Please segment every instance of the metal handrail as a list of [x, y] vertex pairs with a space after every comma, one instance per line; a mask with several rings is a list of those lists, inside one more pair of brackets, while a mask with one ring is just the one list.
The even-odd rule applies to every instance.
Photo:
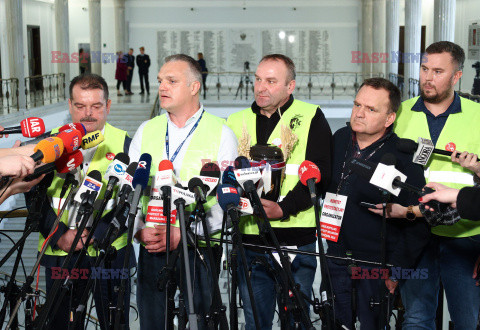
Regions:
[[159, 94], [157, 93], [154, 103], [152, 107], [151, 116], [150, 114], [150, 119], [151, 119], [159, 115], [160, 115], [161, 111], [159, 99]]
[[27, 109], [33, 107], [56, 103], [66, 99], [66, 94], [65, 87], [66, 89], [65, 74], [63, 73], [58, 73], [56, 74], [51, 74], [31, 76], [25, 77], [25, 87], [26, 107]]
[[18, 100], [19, 92], [19, 80], [16, 78], [11, 78], [7, 79], [0, 79], [0, 105], [2, 114], [9, 114], [13, 112], [13, 111], [18, 112], [19, 110], [19, 104]]

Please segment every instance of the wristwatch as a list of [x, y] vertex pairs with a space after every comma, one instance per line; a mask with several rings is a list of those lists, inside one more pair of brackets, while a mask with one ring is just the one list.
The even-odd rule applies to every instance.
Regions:
[[410, 221], [414, 221], [416, 218], [417, 217], [413, 210], [413, 206], [411, 205], [407, 207], [406, 218], [406, 219]]

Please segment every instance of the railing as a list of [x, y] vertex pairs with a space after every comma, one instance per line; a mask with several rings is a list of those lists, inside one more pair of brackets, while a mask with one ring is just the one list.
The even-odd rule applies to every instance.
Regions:
[[153, 105], [150, 117], [151, 119], [159, 115], [160, 115], [161, 111], [159, 99], [159, 95], [160, 94], [156, 93], [157, 94]]
[[418, 79], [409, 78], [408, 98], [409, 99], [418, 96], [420, 93], [419, 84], [420, 84]]
[[66, 98], [65, 91], [65, 73], [60, 73], [58, 74], [53, 74], [34, 76], [25, 77], [26, 109], [30, 108], [50, 104], [57, 103]]
[[404, 78], [404, 77], [405, 76], [393, 73], [389, 73], [389, 80], [399, 88], [401, 94], [402, 100], [403, 98]]
[[18, 95], [19, 97], [19, 83], [17, 78], [12, 78], [8, 79], [0, 79], [1, 84], [0, 85], [0, 100], [1, 114], [9, 114], [13, 112], [18, 112], [19, 110]]
[[475, 102], [480, 103], [480, 95], [471, 95], [473, 94], [457, 91], [458, 95], [462, 97], [466, 98]]
[[[295, 96], [311, 99], [327, 97], [333, 99], [344, 96], [353, 97], [357, 93], [358, 89], [365, 78], [374, 77], [383, 77], [382, 73], [375, 73], [365, 74], [353, 72], [297, 72], [296, 81]], [[228, 99], [238, 100], [242, 99], [249, 100], [253, 100], [253, 87], [255, 79], [253, 72], [209, 72], [206, 81], [206, 99], [215, 99], [219, 100]]]

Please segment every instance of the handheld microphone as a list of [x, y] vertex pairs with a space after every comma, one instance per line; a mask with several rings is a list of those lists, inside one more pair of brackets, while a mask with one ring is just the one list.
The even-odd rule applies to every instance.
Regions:
[[32, 159], [36, 162], [41, 160], [44, 163], [51, 163], [60, 158], [63, 153], [64, 149], [63, 141], [59, 138], [55, 137], [50, 137], [41, 141], [36, 145], [34, 149], [35, 153], [31, 155]]
[[[413, 162], [420, 165], [425, 166], [428, 162], [432, 154], [433, 153], [442, 155], [451, 156], [453, 152], [451, 151], [443, 150], [435, 148], [432, 141], [424, 138], [418, 137], [418, 143], [412, 140], [408, 139], [399, 139], [396, 144], [397, 151], [398, 150], [409, 154], [413, 154]], [[456, 156], [458, 158], [460, 155], [460, 151]]]
[[120, 153], [117, 154], [112, 162], [108, 167], [105, 174], [105, 177], [108, 181], [106, 189], [104, 196], [104, 201], [110, 199], [113, 194], [113, 190], [115, 186], [125, 174], [130, 158], [126, 153]]
[[260, 200], [260, 198], [256, 190], [255, 183], [260, 180], [262, 176], [260, 170], [256, 167], [250, 167], [250, 163], [247, 158], [243, 156], [239, 156], [235, 161], [235, 167], [238, 169], [234, 170], [236, 179], [243, 188], [247, 196], [251, 203], [254, 213], [264, 216], [266, 219], [266, 215]]
[[[361, 177], [367, 180], [372, 184], [396, 196], [398, 196], [402, 188], [422, 196], [424, 193], [421, 188], [418, 188], [409, 184], [405, 183], [407, 177], [393, 166], [391, 165], [386, 165], [381, 163], [375, 164], [369, 161], [353, 158], [349, 161], [349, 169]], [[392, 156], [383, 156], [387, 161], [389, 157], [396, 158], [393, 154]]]
[[24, 181], [31, 181], [35, 179], [44, 174], [51, 172], [55, 170], [59, 173], [67, 173], [73, 171], [77, 167], [83, 162], [83, 155], [79, 149], [73, 153], [69, 154], [63, 154], [57, 161], [42, 166], [35, 169], [33, 174], [29, 175], [30, 176], [25, 177]]
[[75, 129], [66, 129], [58, 134], [56, 137], [61, 139], [63, 142], [64, 148], [64, 152], [68, 154], [72, 153], [75, 151], [80, 148], [82, 137], [81, 133], [77, 130]]
[[223, 184], [218, 186], [216, 196], [218, 203], [224, 212], [229, 212], [232, 210], [236, 210], [240, 203], [240, 196], [237, 190], [233, 185], [227, 184]]
[[81, 123], [69, 123], [59, 128], [59, 132], [62, 132], [69, 129], [75, 129], [79, 131], [82, 137], [84, 137], [87, 132], [85, 126]]
[[82, 141], [81, 148], [85, 150], [88, 149], [95, 147], [104, 141], [104, 137], [100, 130], [99, 132], [99, 130], [86, 134], [82, 139]]
[[310, 161], [306, 160], [301, 163], [298, 172], [299, 178], [303, 185], [307, 186], [309, 190], [312, 201], [314, 201], [316, 197], [316, 193], [315, 184], [320, 182], [321, 178], [320, 171], [316, 164]]
[[147, 212], [145, 220], [147, 225], [156, 223], [160, 224], [164, 224], [168, 221], [166, 216], [170, 214], [170, 221], [175, 224], [176, 218], [176, 211], [171, 212], [171, 187], [178, 183], [173, 170], [173, 164], [168, 160], [162, 160], [159, 164], [158, 169], [153, 180], [150, 195], [150, 200], [147, 207]]
[[21, 121], [21, 125], [13, 127], [6, 128], [0, 132], [2, 134], [16, 134], [21, 133], [24, 137], [34, 138], [44, 133], [45, 131], [45, 127], [44, 123], [42, 119], [37, 117], [31, 117], [25, 119]]

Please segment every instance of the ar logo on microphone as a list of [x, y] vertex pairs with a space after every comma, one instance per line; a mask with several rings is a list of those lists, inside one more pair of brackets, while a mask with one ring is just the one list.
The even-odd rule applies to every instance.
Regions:
[[106, 154], [106, 158], [111, 161], [112, 160], [115, 158], [115, 154], [110, 152]]
[[453, 152], [456, 150], [456, 146], [455, 143], [451, 142], [447, 144], [446, 143], [445, 150]]

